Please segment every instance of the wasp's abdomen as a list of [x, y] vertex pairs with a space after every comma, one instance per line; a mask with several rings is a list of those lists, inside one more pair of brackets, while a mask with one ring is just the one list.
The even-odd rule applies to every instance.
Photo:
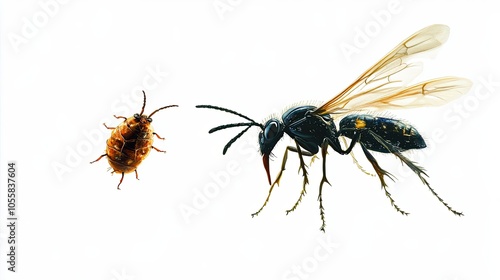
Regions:
[[123, 122], [113, 130], [110, 137], [107, 141], [107, 146], [106, 151], [109, 163], [112, 168], [121, 172], [128, 173], [133, 172], [148, 155], [151, 149], [153, 142], [153, 131], [150, 126], [142, 126], [132, 117]]
[[[352, 139], [354, 135], [354, 131], [359, 130], [369, 129], [395, 147], [400, 151], [405, 151], [411, 149], [420, 149], [426, 147], [425, 141], [417, 130], [411, 125], [398, 120], [363, 114], [354, 114], [344, 117], [340, 122], [340, 134]], [[386, 153], [391, 152], [368, 133], [363, 133], [361, 137], [360, 141], [368, 149], [375, 151]]]

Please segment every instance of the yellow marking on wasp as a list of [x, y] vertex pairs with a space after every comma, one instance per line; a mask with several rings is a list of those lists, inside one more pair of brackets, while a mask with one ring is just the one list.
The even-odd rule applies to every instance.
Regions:
[[410, 127], [404, 127], [403, 130], [403, 136], [411, 136], [415, 135], [415, 131]]
[[364, 120], [356, 119], [355, 124], [355, 128], [358, 129], [365, 128], [366, 126], [366, 122]]

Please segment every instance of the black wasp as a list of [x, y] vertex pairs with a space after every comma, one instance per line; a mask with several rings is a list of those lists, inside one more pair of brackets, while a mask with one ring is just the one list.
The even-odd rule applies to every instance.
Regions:
[[[264, 166], [271, 186], [267, 197], [261, 208], [251, 216], [258, 215], [268, 202], [274, 186], [279, 182], [285, 167], [289, 151], [297, 153], [303, 178], [303, 188], [297, 201], [287, 214], [295, 210], [305, 194], [308, 177], [304, 156], [315, 156], [321, 149], [323, 174], [319, 187], [319, 206], [322, 223], [321, 230], [325, 231], [325, 222], [322, 192], [323, 183], [329, 183], [326, 176], [326, 158], [328, 146], [341, 155], [350, 154], [354, 146], [358, 143], [366, 157], [373, 167], [380, 180], [383, 189], [391, 204], [400, 214], [409, 214], [398, 207], [388, 191], [385, 177], [394, 180], [393, 176], [379, 165], [370, 151], [393, 154], [412, 170], [445, 207], [459, 217], [463, 214], [451, 208], [430, 186], [425, 177], [428, 177], [424, 169], [403, 155], [403, 151], [426, 148], [426, 144], [419, 132], [412, 126], [402, 121], [363, 113], [378, 110], [411, 108], [442, 105], [466, 93], [472, 85], [469, 80], [456, 77], [443, 77], [422, 82], [412, 85], [407, 84], [421, 72], [422, 66], [420, 62], [410, 62], [415, 56], [440, 46], [446, 41], [449, 35], [449, 28], [444, 25], [431, 25], [417, 32], [405, 40], [373, 66], [366, 71], [352, 84], [332, 99], [318, 107], [308, 105], [292, 107], [284, 113], [280, 119], [272, 118], [261, 124], [235, 111], [211, 105], [199, 105], [195, 107], [219, 110], [239, 116], [249, 121], [218, 126], [210, 130], [209, 133], [233, 127], [247, 127], [226, 144], [223, 150], [224, 155], [229, 147], [252, 126], [260, 126], [259, 142]], [[295, 146], [288, 146], [284, 154], [281, 169], [274, 182], [270, 180], [269, 157], [278, 140], [282, 138], [285, 133], [295, 141]], [[350, 144], [344, 150], [339, 140], [340, 136], [351, 139]], [[338, 130], [333, 118], [340, 119]]]

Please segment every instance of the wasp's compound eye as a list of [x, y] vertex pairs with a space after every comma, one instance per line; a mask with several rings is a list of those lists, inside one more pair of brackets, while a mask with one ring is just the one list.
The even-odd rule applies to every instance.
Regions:
[[140, 115], [136, 113], [135, 115], [134, 113], [134, 117], [136, 120], [140, 119]]
[[148, 117], [147, 120], [150, 124], [153, 120], [151, 119], [153, 118]]
[[267, 139], [271, 139], [275, 137], [277, 135], [278, 131], [278, 125], [276, 121], [271, 121], [265, 128], [264, 133], [264, 137]]

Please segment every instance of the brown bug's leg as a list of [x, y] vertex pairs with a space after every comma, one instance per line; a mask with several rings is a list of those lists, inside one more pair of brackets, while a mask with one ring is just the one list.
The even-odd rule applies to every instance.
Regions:
[[154, 134], [158, 139], [162, 140], [166, 139], [160, 136], [155, 132], [153, 132], [153, 136]]
[[91, 163], [91, 164], [100, 160], [102, 157], [107, 156], [107, 154], [104, 154], [102, 155], [95, 160], [89, 163]]
[[119, 116], [113, 115], [114, 117], [118, 119], [123, 118], [125, 121], [127, 118], [123, 116]]
[[122, 175], [119, 183], [117, 187], [118, 190], [120, 190], [119, 186], [120, 186], [123, 180], [124, 176], [124, 172], [122, 172]]
[[102, 124], [108, 129], [115, 129], [115, 127], [109, 127], [104, 123]]
[[136, 179], [139, 180], [138, 175], [137, 169], [133, 170], [135, 171]]
[[166, 151], [162, 150], [160, 150], [157, 148], [153, 146], [150, 147], [156, 150], [156, 151], [166, 153]]

